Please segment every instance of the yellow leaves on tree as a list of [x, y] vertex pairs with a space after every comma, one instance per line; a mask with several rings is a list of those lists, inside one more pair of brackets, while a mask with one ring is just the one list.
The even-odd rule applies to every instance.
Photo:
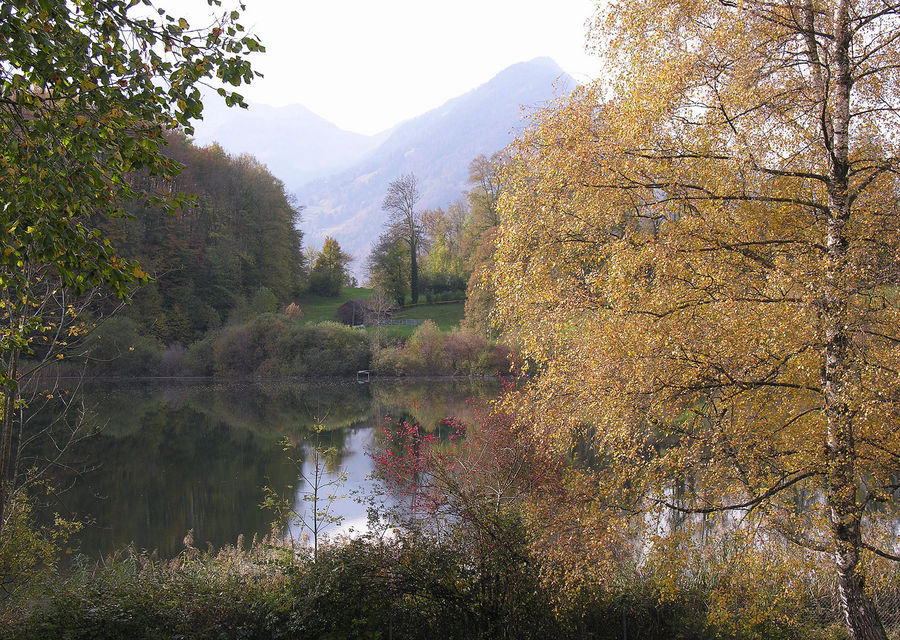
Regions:
[[528, 419], [547, 444], [565, 448], [587, 433], [604, 459], [600, 472], [608, 499], [643, 512], [663, 506], [687, 513], [743, 513], [793, 542], [833, 555], [847, 625], [854, 637], [885, 637], [866, 593], [860, 555], [869, 548], [887, 558], [896, 552], [875, 534], [875, 506], [895, 500], [895, 472], [900, 451], [900, 308], [900, 222], [898, 216], [899, 8], [872, 2], [713, 2], [636, 0], [611, 3], [595, 23], [598, 47], [609, 63], [608, 86], [591, 85], [544, 111], [514, 145], [501, 204], [502, 221], [496, 256], [497, 321], [537, 373], [527, 387]]

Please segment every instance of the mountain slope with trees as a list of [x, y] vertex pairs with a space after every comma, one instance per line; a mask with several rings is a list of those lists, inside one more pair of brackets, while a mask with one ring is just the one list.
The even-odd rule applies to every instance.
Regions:
[[398, 126], [387, 140], [350, 169], [328, 179], [308, 184], [298, 190], [298, 196], [305, 206], [306, 231], [311, 239], [321, 240], [327, 235], [338, 238], [344, 248], [358, 259], [367, 255], [386, 218], [381, 205], [390, 182], [403, 174], [415, 173], [418, 179], [422, 208], [445, 206], [455, 200], [466, 187], [469, 162], [480, 154], [489, 155], [506, 146], [512, 139], [522, 120], [523, 110], [540, 108], [555, 96], [568, 94], [575, 86], [575, 81], [547, 57], [510, 66], [487, 83], [447, 103], [441, 107]]

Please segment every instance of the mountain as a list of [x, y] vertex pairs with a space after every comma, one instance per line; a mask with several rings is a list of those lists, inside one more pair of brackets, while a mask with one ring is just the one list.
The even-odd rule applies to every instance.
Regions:
[[349, 168], [331, 177], [301, 186], [297, 191], [300, 203], [306, 206], [303, 226], [308, 244], [320, 244], [326, 235], [334, 236], [345, 250], [357, 257], [356, 271], [360, 271], [371, 246], [382, 230], [386, 215], [381, 211], [381, 203], [389, 183], [403, 173], [416, 173], [422, 197], [418, 205], [425, 208], [444, 206], [459, 198], [467, 187], [468, 165], [479, 154], [488, 155], [505, 147], [524, 126], [523, 113], [542, 107], [554, 97], [569, 94], [576, 82], [548, 57], [512, 65], [480, 87], [449, 101], [442, 106], [397, 126], [379, 146]]
[[298, 186], [318, 178], [326, 177], [349, 167], [385, 140], [391, 131], [373, 136], [368, 136], [343, 130], [299, 104], [279, 107], [250, 103], [248, 109], [226, 108], [218, 96], [205, 101], [204, 120], [196, 123], [194, 142], [200, 145], [207, 145], [216, 142], [232, 154], [248, 153], [267, 166], [270, 172], [282, 180], [290, 191], [296, 190]]

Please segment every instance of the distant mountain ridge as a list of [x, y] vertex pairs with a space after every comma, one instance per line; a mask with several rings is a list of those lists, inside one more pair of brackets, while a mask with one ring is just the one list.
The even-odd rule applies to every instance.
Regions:
[[327, 235], [334, 236], [346, 250], [362, 262], [380, 232], [386, 217], [380, 208], [388, 183], [402, 174], [412, 172], [417, 176], [422, 197], [419, 204], [426, 208], [445, 206], [460, 197], [467, 188], [469, 162], [479, 154], [488, 155], [505, 147], [524, 126], [523, 113], [540, 108], [555, 97], [568, 94], [576, 87], [576, 82], [549, 58], [539, 58], [509, 67], [484, 84], [418, 117], [398, 125], [387, 139], [348, 169], [336, 175], [302, 186], [298, 191], [299, 201], [308, 207], [304, 212], [304, 228], [308, 242], [319, 243]]
[[204, 120], [196, 125], [195, 142], [203, 146], [216, 142], [232, 154], [249, 153], [265, 164], [272, 174], [282, 180], [290, 191], [296, 191], [299, 186], [316, 179], [328, 176], [345, 169], [376, 147], [388, 137], [390, 130], [371, 136], [345, 131], [299, 104], [279, 107], [250, 103], [248, 109], [228, 109], [216, 98], [206, 101]]
[[461, 197], [467, 187], [468, 165], [479, 154], [489, 155], [505, 147], [525, 125], [524, 115], [573, 90], [577, 83], [548, 57], [512, 65], [484, 84], [440, 106], [374, 137], [344, 131], [300, 105], [276, 108], [252, 104], [250, 111], [229, 111], [212, 101], [205, 121], [198, 126], [196, 140], [202, 144], [216, 140], [231, 153], [251, 152], [285, 183], [304, 207], [302, 228], [308, 245], [320, 245], [328, 234], [357, 259], [354, 271], [361, 276], [364, 262], [386, 219], [380, 207], [389, 182], [405, 173], [416, 173], [422, 197], [419, 204], [425, 208], [444, 206]]

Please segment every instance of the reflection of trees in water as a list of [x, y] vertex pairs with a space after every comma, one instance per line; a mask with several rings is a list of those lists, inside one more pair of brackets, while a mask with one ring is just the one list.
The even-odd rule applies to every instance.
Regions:
[[138, 388], [132, 385], [118, 385], [92, 390], [87, 402], [95, 408], [97, 422], [116, 435], [123, 435], [140, 424], [128, 416], [162, 404], [168, 408], [190, 407], [201, 413], [214, 417], [232, 427], [252, 431], [264, 438], [278, 440], [284, 435], [302, 437], [316, 424], [315, 416], [328, 415], [327, 429], [335, 429], [363, 423], [370, 415], [371, 399], [368, 386], [345, 382], [313, 383], [309, 382], [278, 381], [254, 383], [186, 384], [177, 386], [151, 385]]
[[363, 421], [369, 416], [371, 401], [368, 390], [360, 385], [339, 382], [327, 383], [316, 383], [286, 381], [250, 384], [236, 387], [232, 385], [214, 385], [211, 390], [193, 394], [195, 404], [236, 426], [278, 439], [284, 435], [298, 439], [304, 438], [318, 422], [318, 418], [328, 416], [324, 424], [329, 430], [347, 427]]
[[470, 415], [467, 398], [493, 393], [472, 382], [419, 381], [370, 384], [279, 381], [235, 384], [95, 384], [84, 393], [90, 421], [103, 428], [101, 433], [72, 454], [75, 459], [100, 463], [100, 468], [78, 479], [53, 510], [92, 517], [97, 523], [82, 534], [82, 550], [91, 555], [108, 552], [131, 542], [142, 548], [157, 548], [164, 556], [180, 551], [185, 533], [193, 527], [197, 543], [209, 541], [215, 546], [233, 542], [238, 534], [267, 533], [270, 515], [259, 509], [262, 485], [296, 490], [297, 477], [277, 443], [285, 434], [293, 442], [304, 443], [319, 418], [326, 427], [319, 437], [323, 445], [336, 450], [328, 466], [336, 470], [354, 453], [354, 431], [375, 427], [387, 412], [406, 413], [432, 431], [444, 417]]
[[427, 431], [431, 432], [441, 427], [442, 420], [449, 417], [456, 417], [465, 422], [470, 421], [474, 415], [471, 399], [484, 402], [496, 397], [500, 385], [495, 379], [451, 380], [425, 380], [378, 382], [372, 385], [373, 403], [377, 417], [383, 419], [386, 414], [396, 419], [401, 418], [416, 422]]
[[295, 482], [292, 471], [284, 461], [278, 448], [250, 431], [232, 427], [191, 407], [171, 408], [161, 403], [157, 408], [133, 417], [141, 425], [125, 437], [99, 436], [88, 451], [81, 452], [101, 462], [99, 470], [82, 477], [64, 497], [66, 509], [97, 522], [82, 535], [84, 551], [92, 555], [109, 551], [131, 542], [140, 548], [157, 548], [164, 556], [180, 551], [185, 532], [195, 529], [195, 541], [208, 541], [217, 546], [234, 541], [238, 532], [265, 533], [268, 529], [268, 516], [257, 509], [260, 500], [259, 487], [268, 480], [282, 484]]

